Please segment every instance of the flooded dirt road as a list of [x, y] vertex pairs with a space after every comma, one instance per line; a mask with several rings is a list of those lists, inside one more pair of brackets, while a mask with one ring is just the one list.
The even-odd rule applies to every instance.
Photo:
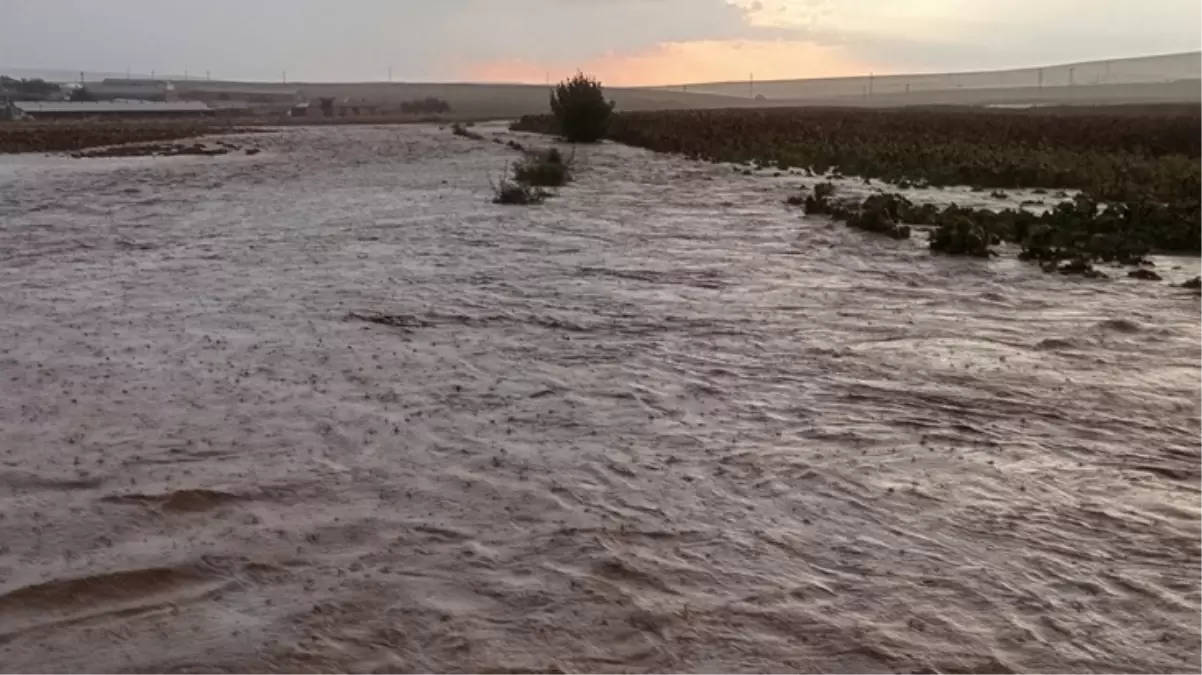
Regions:
[[[7, 671], [256, 670], [319, 671], [1193, 671], [1199, 670], [1199, 299], [1166, 283], [1066, 279], [1004, 257], [990, 262], [930, 256], [921, 242], [881, 239], [784, 208], [785, 182], [612, 145], [579, 153], [579, 182], [540, 208], [492, 206], [488, 184], [516, 154], [503, 146], [416, 126], [292, 129], [256, 138], [260, 156], [96, 159], [0, 156], [0, 668]], [[1160, 260], [1157, 270], [1175, 283], [1198, 274], [1198, 260]]]

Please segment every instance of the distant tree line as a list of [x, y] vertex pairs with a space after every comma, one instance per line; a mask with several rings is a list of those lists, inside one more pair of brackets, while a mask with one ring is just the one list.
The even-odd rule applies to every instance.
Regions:
[[18, 79], [0, 74], [0, 95], [39, 98], [45, 98], [57, 93], [60, 89], [59, 85], [48, 82], [40, 78], [26, 79]]
[[427, 98], [403, 102], [401, 105], [402, 112], [406, 114], [442, 114], [451, 112], [451, 105], [446, 100], [435, 97], [425, 97]]

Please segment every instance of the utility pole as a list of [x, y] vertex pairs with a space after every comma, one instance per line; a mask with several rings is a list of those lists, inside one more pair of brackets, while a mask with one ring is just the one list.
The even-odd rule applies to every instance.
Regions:
[[184, 81], [187, 81], [189, 76], [188, 70], [189, 69], [185, 68], [184, 73], [184, 78], [183, 76]]
[[873, 96], [874, 80], [874, 73], [870, 73], [868, 83], [868, 97], [870, 100]]
[[393, 70], [391, 66], [389, 66], [388, 71], [388, 82], [391, 83], [393, 79]]
[[1075, 73], [1076, 67], [1069, 67], [1069, 87], [1075, 86]]
[[754, 72], [749, 75], [749, 97], [754, 99]]
[[1044, 82], [1044, 69], [1039, 67], [1038, 72], [1038, 88], [1041, 92], [1043, 90]]
[[207, 70], [206, 71], [206, 80], [210, 80], [211, 82], [211, 72]]
[[282, 82], [286, 84], [287, 82], [287, 77], [286, 70], [282, 70]]

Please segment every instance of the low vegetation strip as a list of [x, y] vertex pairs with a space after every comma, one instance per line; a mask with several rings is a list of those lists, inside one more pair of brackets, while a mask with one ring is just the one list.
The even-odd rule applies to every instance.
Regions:
[[[701, 160], [757, 164], [781, 169], [808, 168], [820, 174], [835, 169], [845, 174], [924, 185], [970, 185], [985, 188], [1016, 188], [1033, 187], [1079, 189], [1098, 199], [1120, 201], [1147, 198], [1169, 201], [1198, 197], [1202, 115], [1197, 107], [1169, 106], [1161, 110], [1116, 107], [1112, 110], [994, 111], [959, 109], [783, 109], [632, 112], [614, 114], [606, 136], [611, 140], [656, 151], [678, 153]], [[516, 130], [552, 133], [556, 127], [552, 116], [526, 116], [515, 125]]]

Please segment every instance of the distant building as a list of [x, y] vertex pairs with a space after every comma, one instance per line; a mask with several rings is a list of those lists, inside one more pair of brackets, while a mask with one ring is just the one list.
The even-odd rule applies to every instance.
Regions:
[[37, 120], [111, 118], [197, 118], [214, 116], [214, 111], [207, 105], [200, 102], [157, 102], [130, 100], [118, 101], [68, 102], [15, 102], [10, 105], [17, 110], [17, 118], [25, 118]]
[[109, 78], [100, 83], [85, 83], [84, 88], [93, 99], [99, 101], [130, 100], [167, 102], [177, 100], [177, 96], [174, 85], [170, 82], [158, 80]]
[[299, 89], [289, 87], [246, 84], [198, 81], [175, 82], [175, 91], [180, 99], [209, 102], [224, 101], [241, 101], [253, 104], [273, 104], [285, 108], [303, 100]]

